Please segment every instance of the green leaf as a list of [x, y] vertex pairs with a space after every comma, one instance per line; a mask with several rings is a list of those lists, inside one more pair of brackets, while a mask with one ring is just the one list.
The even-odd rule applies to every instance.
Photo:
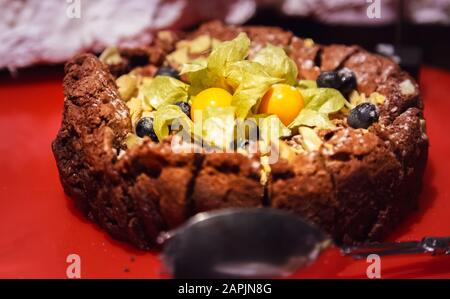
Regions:
[[227, 81], [230, 86], [237, 88], [241, 83], [245, 83], [245, 80], [248, 76], [253, 75], [270, 78], [270, 75], [266, 72], [261, 64], [252, 61], [244, 60], [243, 61], [239, 61], [228, 65], [224, 72]]
[[186, 74], [191, 86], [189, 90], [189, 95], [195, 95], [205, 89], [213, 87], [219, 87], [231, 91], [232, 87], [228, 83], [225, 75], [228, 65], [238, 61], [244, 60], [248, 54], [250, 44], [250, 40], [245, 33], [241, 33], [235, 39], [219, 44], [212, 52], [206, 60], [183, 65], [181, 72], [181, 74]]
[[231, 91], [232, 87], [228, 83], [225, 77], [225, 75], [228, 65], [235, 62], [244, 60], [247, 56], [250, 45], [250, 40], [246, 33], [241, 33], [235, 39], [220, 44], [212, 51], [207, 60], [199, 61], [183, 65], [181, 72], [181, 74], [186, 74], [191, 86], [189, 90], [189, 95], [196, 95], [201, 91], [211, 87], [219, 87]]
[[142, 90], [138, 91], [144, 95], [144, 102], [149, 105], [156, 109], [180, 101], [188, 101], [188, 90], [189, 86], [181, 81], [171, 77], [167, 76], [156, 76], [150, 83], [146, 85], [142, 85]]
[[196, 72], [203, 70], [207, 68], [207, 61], [206, 59], [202, 59], [202, 60], [193, 61], [192, 63], [183, 64], [180, 71], [180, 75]]
[[236, 38], [230, 41], [225, 42], [221, 44], [214, 50], [212, 52], [208, 58], [208, 69], [212, 72], [216, 74], [222, 74], [226, 67], [231, 63], [244, 60], [247, 57], [250, 44], [250, 40], [245, 33], [240, 33]]
[[325, 114], [335, 113], [344, 107], [346, 100], [338, 90], [330, 88], [309, 88], [307, 89], [300, 90], [305, 101], [305, 108], [313, 110]]
[[257, 62], [263, 66], [265, 71], [271, 76], [277, 78], [282, 79], [282, 82], [295, 86], [298, 73], [297, 67], [294, 61], [288, 57], [286, 53], [283, 48], [274, 46], [269, 44], [269, 45], [258, 52], [252, 61]]
[[191, 133], [193, 129], [193, 122], [178, 106], [169, 104], [162, 107], [154, 112], [154, 116], [153, 127], [156, 134], [159, 140], [161, 140], [168, 136], [170, 132], [169, 126], [178, 123], [185, 130]]
[[302, 125], [312, 127], [317, 127], [326, 129], [329, 128], [333, 128], [334, 124], [330, 121], [327, 115], [328, 114], [318, 112], [318, 111], [306, 108], [304, 108], [299, 114], [296, 118], [288, 127], [291, 129], [295, 128]]
[[236, 113], [237, 118], [244, 119], [255, 105], [255, 111], [261, 99], [271, 86], [282, 81], [282, 79], [272, 77], [266, 73], [262, 65], [256, 62], [244, 60], [246, 61], [241, 61], [231, 64], [227, 69], [227, 75], [226, 73], [227, 80], [231, 86], [237, 86], [237, 87], [233, 96], [232, 105], [237, 108]]
[[317, 82], [314, 80], [300, 80], [298, 84], [298, 86], [301, 90], [302, 89], [317, 88]]
[[211, 73], [209, 69], [205, 68], [192, 72], [188, 72], [187, 75], [188, 79], [191, 84], [189, 88], [189, 94], [192, 95], [196, 95], [203, 90], [204, 90], [211, 87], [220, 87], [218, 83], [216, 85], [216, 82], [218, 82], [219, 77], [216, 76]]
[[202, 136], [204, 141], [213, 146], [224, 150], [228, 149], [230, 145], [234, 138], [235, 124], [235, 107], [229, 106], [231, 107], [207, 107], [204, 112], [203, 115]]

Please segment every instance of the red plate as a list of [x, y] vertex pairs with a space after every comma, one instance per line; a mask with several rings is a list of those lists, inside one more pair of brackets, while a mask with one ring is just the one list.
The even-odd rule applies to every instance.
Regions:
[[[19, 74], [18, 79], [12, 80], [3, 75], [0, 90], [0, 165], [3, 169], [0, 173], [0, 277], [15, 278], [66, 278], [67, 255], [78, 254], [81, 259], [81, 277], [86, 278], [151, 278], [166, 277], [157, 253], [138, 251], [125, 244], [113, 240], [96, 226], [88, 221], [74, 209], [70, 201], [64, 194], [60, 184], [50, 145], [60, 125], [63, 99], [61, 84], [62, 75], [59, 69], [39, 68]], [[421, 84], [425, 102], [428, 131], [431, 142], [429, 162], [425, 178], [420, 210], [392, 234], [391, 240], [415, 240], [427, 235], [450, 235], [450, 154], [449, 121], [450, 103], [448, 95], [450, 83], [450, 73], [428, 67], [423, 67]], [[383, 258], [381, 262], [381, 275], [385, 278], [428, 277], [450, 278], [450, 257], [409, 256]], [[316, 263], [295, 276], [298, 277], [320, 277], [365, 278], [368, 263], [364, 261], [354, 261], [347, 257], [341, 257], [337, 249], [324, 253]]]

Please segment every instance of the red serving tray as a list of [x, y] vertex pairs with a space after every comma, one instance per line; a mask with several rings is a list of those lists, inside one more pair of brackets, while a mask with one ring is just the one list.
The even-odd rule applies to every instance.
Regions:
[[[157, 252], [145, 252], [137, 250], [126, 244], [114, 240], [75, 210], [70, 200], [63, 193], [50, 145], [60, 125], [63, 102], [61, 83], [62, 77], [61, 68], [41, 67], [19, 73], [16, 79], [11, 79], [8, 74], [1, 74], [0, 100], [0, 278], [66, 278], [67, 258], [69, 254], [78, 254], [81, 259], [81, 278], [155, 278], [168, 277], [163, 268]], [[450, 73], [429, 67], [423, 67], [420, 81], [426, 107], [425, 112], [431, 144], [429, 162], [425, 177], [420, 209], [396, 230], [389, 239], [398, 241], [421, 239], [425, 235], [450, 236], [450, 133], [450, 126], [447, 114], [450, 110]], [[383, 257], [381, 263], [381, 277], [386, 278], [450, 278], [450, 257], [411, 256]], [[355, 261], [348, 257], [342, 257], [336, 248], [324, 253], [316, 263], [298, 273], [295, 277], [319, 278], [365, 278], [368, 264], [365, 260]]]

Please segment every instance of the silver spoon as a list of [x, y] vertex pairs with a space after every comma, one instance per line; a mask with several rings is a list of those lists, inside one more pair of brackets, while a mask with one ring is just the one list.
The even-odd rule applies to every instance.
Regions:
[[[333, 244], [331, 238], [315, 226], [303, 219], [289, 212], [266, 208], [253, 208], [249, 209], [228, 209], [197, 214], [186, 223], [177, 229], [163, 233], [159, 236], [158, 241], [163, 247], [162, 259], [171, 274], [176, 278], [255, 278], [288, 276], [316, 260], [320, 252]], [[349, 255], [355, 258], [361, 258], [373, 253], [384, 255], [407, 253], [419, 253], [450, 254], [450, 238], [425, 238], [421, 241], [413, 242], [372, 244], [362, 247], [346, 247], [342, 249], [344, 255]]]

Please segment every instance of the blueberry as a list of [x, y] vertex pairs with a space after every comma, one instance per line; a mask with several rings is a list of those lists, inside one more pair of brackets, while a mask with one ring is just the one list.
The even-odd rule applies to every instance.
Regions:
[[174, 104], [178, 106], [179, 107], [180, 107], [184, 114], [185, 113], [189, 118], [190, 116], [190, 112], [191, 108], [189, 104], [186, 102], [178, 102]]
[[154, 142], [158, 142], [158, 138], [154, 130], [153, 125], [153, 119], [149, 117], [144, 117], [139, 120], [136, 125], [136, 131], [135, 129], [137, 136], [138, 136], [142, 138], [145, 136], [149, 136]]
[[317, 79], [317, 86], [323, 88], [333, 88], [339, 90], [346, 98], [352, 90], [356, 89], [357, 83], [356, 77], [354, 73], [350, 69], [346, 68], [343, 68], [336, 72], [332, 71], [322, 72]]
[[318, 76], [317, 81], [317, 86], [321, 88], [330, 88], [339, 89], [340, 85], [340, 80], [338, 75], [337, 72], [331, 71], [327, 71], [329, 72], [323, 72]]
[[355, 88], [356, 90], [357, 82], [356, 77], [354, 73], [354, 72], [347, 68], [341, 68], [337, 73], [337, 74], [339, 78], [339, 86], [338, 90], [345, 96], [348, 96]]
[[377, 107], [370, 103], [362, 103], [357, 106], [351, 110], [348, 116], [347, 121], [348, 125], [353, 128], [362, 128], [366, 129], [375, 122], [378, 121], [379, 116]]
[[179, 72], [171, 67], [163, 66], [159, 68], [155, 75], [156, 76], [169, 76], [179, 80], [180, 78]]

